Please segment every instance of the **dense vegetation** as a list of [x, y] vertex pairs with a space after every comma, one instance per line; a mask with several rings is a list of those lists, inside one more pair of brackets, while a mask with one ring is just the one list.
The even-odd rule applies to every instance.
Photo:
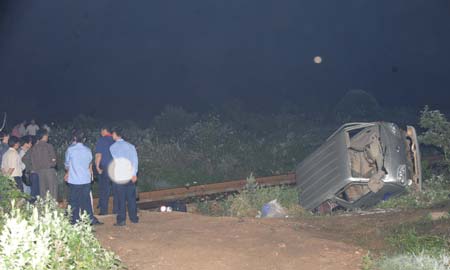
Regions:
[[117, 257], [111, 252], [103, 248], [95, 237], [92, 230], [88, 216], [84, 215], [81, 222], [71, 226], [70, 219], [63, 208], [62, 210], [53, 199], [45, 200], [39, 199], [33, 205], [27, 202], [24, 195], [18, 191], [13, 180], [0, 175], [0, 203], [0, 269], [21, 270], [29, 270], [90, 269], [108, 270], [113, 269], [124, 269]]
[[[153, 120], [151, 127], [141, 128], [131, 123], [116, 123], [112, 125], [122, 125], [125, 130], [125, 139], [136, 145], [140, 160], [139, 179], [139, 189], [143, 190], [182, 186], [195, 182], [200, 183], [207, 183], [244, 178], [253, 172], [257, 176], [276, 175], [292, 171], [299, 161], [318, 146], [335, 127], [334, 123], [319, 124], [314, 120], [302, 115], [287, 114], [266, 116], [254, 114], [231, 115], [219, 114], [196, 115], [185, 111], [179, 108], [169, 107]], [[67, 123], [52, 130], [51, 141], [57, 149], [61, 169], [64, 155], [67, 148], [71, 130], [76, 129], [84, 129], [88, 137], [88, 143], [93, 147], [99, 135], [99, 127], [104, 124], [89, 117], [81, 116], [71, 123]]]
[[61, 169], [64, 153], [68, 146], [68, 140], [73, 129], [84, 129], [88, 135], [88, 142], [92, 148], [99, 135], [99, 127], [106, 125], [124, 127], [126, 139], [136, 145], [140, 159], [139, 182], [138, 187], [141, 191], [145, 190], [214, 182], [236, 179], [243, 179], [252, 173], [256, 176], [276, 175], [291, 172], [300, 161], [320, 145], [338, 126], [347, 121], [369, 121], [380, 120], [393, 121], [401, 125], [415, 123], [417, 119], [416, 113], [403, 109], [383, 109], [371, 95], [361, 90], [352, 90], [339, 101], [334, 108], [326, 109], [324, 113], [306, 112], [294, 106], [286, 106], [279, 113], [263, 114], [249, 113], [237, 103], [232, 103], [206, 114], [191, 113], [177, 107], [169, 106], [159, 115], [140, 126], [133, 122], [106, 123], [94, 118], [81, 115], [72, 121], [60, 124], [52, 130], [51, 139], [58, 152]]

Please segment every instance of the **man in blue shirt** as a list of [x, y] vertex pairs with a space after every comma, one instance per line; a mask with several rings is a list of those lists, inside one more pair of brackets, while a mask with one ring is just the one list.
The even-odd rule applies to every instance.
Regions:
[[139, 219], [137, 215], [136, 194], [136, 188], [138, 165], [138, 156], [135, 147], [122, 139], [122, 131], [119, 127], [112, 130], [112, 135], [115, 142], [110, 148], [110, 151], [113, 158], [113, 164], [115, 169], [114, 174], [110, 177], [116, 182], [118, 206], [117, 221], [115, 226], [124, 226], [126, 223], [126, 206], [128, 209], [129, 220], [133, 223], [138, 223]]
[[[111, 192], [111, 180], [108, 173], [108, 167], [112, 161], [112, 157], [110, 152], [110, 148], [114, 141], [110, 132], [108, 128], [102, 126], [101, 131], [101, 136], [98, 140], [95, 149], [95, 161], [96, 169], [99, 175], [99, 195], [98, 208], [100, 208], [100, 215], [104, 215], [108, 214], [109, 199]], [[113, 189], [113, 213], [117, 213], [117, 201], [115, 197], [114, 187]]]
[[72, 145], [67, 150], [65, 156], [65, 162], [66, 174], [64, 178], [69, 186], [69, 205], [71, 206], [72, 214], [72, 224], [73, 224], [80, 220], [80, 213], [86, 211], [90, 218], [92, 226], [93, 225], [103, 224], [94, 217], [92, 207], [91, 196], [90, 196], [92, 176], [92, 154], [90, 149], [83, 144], [85, 140], [84, 134], [79, 131], [74, 132]]

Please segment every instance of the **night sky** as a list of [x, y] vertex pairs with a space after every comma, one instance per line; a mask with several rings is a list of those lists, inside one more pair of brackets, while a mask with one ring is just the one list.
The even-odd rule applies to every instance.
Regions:
[[[137, 0], [133, 1], [113, 0], [0, 0], [0, 109], [18, 118], [30, 115], [43, 119], [66, 120], [80, 113], [106, 118], [137, 119], [149, 119], [168, 104], [182, 106], [190, 111], [206, 111], [234, 100], [240, 100], [248, 110], [263, 112], [275, 112], [288, 101], [306, 110], [319, 111], [330, 107], [350, 89], [363, 89], [374, 94], [382, 105], [387, 107], [404, 106], [419, 108], [427, 103], [442, 111], [450, 107], [450, 0], [382, 0], [309, 1], [295, 0], [273, 1], [259, 0], [203, 0], [199, 1], [173, 0]], [[314, 64], [314, 56], [322, 56], [322, 64]]]

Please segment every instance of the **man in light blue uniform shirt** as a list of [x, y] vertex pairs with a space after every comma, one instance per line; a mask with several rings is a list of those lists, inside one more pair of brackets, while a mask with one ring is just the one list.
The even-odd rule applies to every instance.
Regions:
[[71, 206], [72, 214], [72, 225], [80, 220], [80, 214], [84, 211], [86, 211], [90, 218], [91, 224], [94, 225], [102, 224], [94, 217], [90, 193], [91, 189], [92, 169], [92, 154], [90, 149], [83, 144], [85, 139], [83, 132], [78, 131], [74, 133], [73, 140], [73, 144], [66, 150], [65, 161], [66, 174], [64, 178], [69, 186], [69, 205]]
[[128, 208], [128, 214], [129, 218], [132, 223], [138, 223], [139, 219], [137, 215], [136, 192], [136, 186], [138, 167], [138, 159], [137, 152], [134, 146], [122, 139], [122, 130], [118, 128], [112, 129], [112, 135], [115, 142], [110, 148], [110, 151], [113, 158], [114, 175], [110, 175], [114, 182], [115, 180], [118, 204], [117, 220], [115, 226], [124, 226], [126, 223], [126, 208]]

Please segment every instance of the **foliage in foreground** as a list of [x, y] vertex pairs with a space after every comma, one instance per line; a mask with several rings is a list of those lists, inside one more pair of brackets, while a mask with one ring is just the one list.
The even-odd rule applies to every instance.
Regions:
[[[27, 198], [26, 194], [25, 194], [21, 192], [16, 188], [16, 184], [14, 180], [5, 176], [1, 175], [0, 176], [0, 217], [7, 213], [11, 210], [11, 202], [14, 201], [22, 202], [22, 198], [23, 199]], [[1, 217], [0, 220], [1, 222]]]
[[35, 205], [29, 204], [22, 208], [18, 207], [13, 203], [10, 214], [6, 214], [0, 237], [0, 269], [23, 270], [90, 269], [106, 270], [106, 269], [123, 269], [118, 259], [113, 253], [103, 248], [93, 234], [88, 218], [85, 214], [81, 223], [70, 225], [69, 219], [53, 200], [43, 200], [39, 199]]
[[375, 260], [369, 254], [363, 258], [362, 270], [431, 270], [450, 269], [450, 248], [448, 236], [445, 228], [450, 224], [447, 218], [435, 221], [431, 220], [427, 215], [419, 220], [414, 222], [402, 224], [391, 228], [385, 238], [390, 247], [387, 251], [388, 255]]
[[444, 254], [437, 256], [432, 256], [421, 253], [422, 254], [414, 255], [411, 254], [407, 255], [402, 255], [386, 258], [381, 259], [376, 265], [373, 269], [382, 270], [448, 270], [450, 267], [450, 256]]
[[288, 216], [298, 216], [306, 214], [306, 211], [298, 205], [298, 190], [294, 187], [285, 186], [263, 187], [257, 184], [253, 174], [247, 180], [246, 186], [240, 193], [217, 198], [213, 200], [203, 200], [198, 202], [197, 208], [201, 213], [209, 215], [222, 216], [253, 217], [257, 216], [260, 212], [264, 204], [276, 199], [287, 211]]
[[414, 225], [403, 225], [398, 228], [394, 229], [392, 233], [386, 239], [391, 246], [391, 249], [395, 251], [400, 254], [423, 254], [431, 256], [435, 256], [439, 254], [450, 254], [449, 244], [447, 240], [443, 237], [439, 235], [433, 235], [429, 233], [419, 233], [420, 226], [426, 226], [426, 224], [416, 224]]

